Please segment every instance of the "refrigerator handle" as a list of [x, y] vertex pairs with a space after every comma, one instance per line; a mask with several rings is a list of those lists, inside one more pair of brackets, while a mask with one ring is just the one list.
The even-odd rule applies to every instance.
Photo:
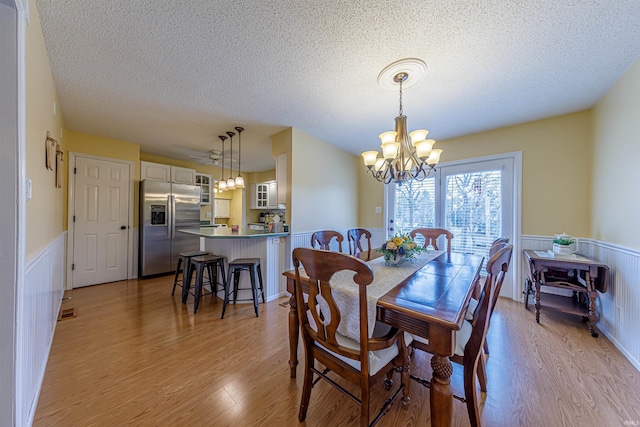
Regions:
[[171, 197], [171, 201], [172, 207], [171, 205], [172, 217], [171, 227], [172, 233], [171, 238], [175, 240], [175, 195], [172, 195]]
[[168, 195], [167, 198], [167, 226], [168, 224], [167, 231], [167, 237], [170, 239], [172, 236], [173, 213], [172, 196], [172, 195]]

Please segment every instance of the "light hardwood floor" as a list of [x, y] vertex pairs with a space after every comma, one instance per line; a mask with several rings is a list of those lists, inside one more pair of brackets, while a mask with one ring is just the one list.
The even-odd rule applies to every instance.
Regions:
[[[72, 296], [78, 316], [58, 322], [34, 423], [35, 426], [117, 426], [132, 425], [155, 426], [353, 426], [358, 424], [358, 406], [323, 381], [313, 389], [306, 424], [297, 423], [297, 410], [301, 392], [302, 364], [298, 368], [298, 379], [289, 379], [287, 321], [289, 308], [281, 305], [287, 298], [260, 305], [260, 318], [255, 318], [251, 304], [229, 306], [224, 320], [219, 320], [222, 304], [208, 296], [202, 299], [198, 314], [193, 315], [193, 297], [183, 306], [178, 295], [171, 297], [171, 277], [119, 282], [74, 290]], [[603, 335], [594, 340], [578, 317], [543, 312], [540, 325], [536, 325], [533, 313], [524, 309], [523, 305], [509, 300], [499, 300], [488, 337], [491, 353], [488, 362], [488, 393], [481, 397], [482, 422], [486, 426], [619, 426], [640, 424], [640, 374]], [[404, 411], [398, 401], [377, 426], [404, 426], [429, 425], [429, 390], [412, 381], [411, 406]], [[411, 372], [430, 378], [429, 356], [416, 350]], [[469, 422], [464, 403], [455, 400], [453, 426], [468, 426]], [[386, 397], [382, 380], [375, 385], [372, 407], [377, 409]], [[461, 366], [454, 366], [453, 387], [456, 394], [463, 396]]]

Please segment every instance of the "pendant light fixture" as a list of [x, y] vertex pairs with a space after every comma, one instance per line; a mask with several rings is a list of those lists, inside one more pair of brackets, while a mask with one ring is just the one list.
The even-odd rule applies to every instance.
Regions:
[[235, 127], [236, 132], [237, 130], [238, 136], [238, 148], [239, 152], [238, 157], [238, 174], [235, 179], [235, 187], [240, 189], [245, 188], [244, 178], [241, 175], [241, 169], [240, 171], [241, 165], [241, 134], [244, 130], [244, 128], [240, 127]]
[[232, 155], [233, 145], [233, 137], [235, 133], [230, 131], [226, 132], [230, 139], [230, 173], [226, 183], [227, 190], [235, 190], [235, 181], [233, 177], [232, 176], [232, 163], [233, 159]]
[[219, 138], [221, 139], [222, 143], [222, 148], [221, 152], [222, 156], [222, 163], [221, 178], [219, 182], [218, 183], [218, 190], [222, 192], [227, 190], [227, 185], [226, 181], [224, 177], [224, 143], [227, 138], [226, 136], [220, 134]]

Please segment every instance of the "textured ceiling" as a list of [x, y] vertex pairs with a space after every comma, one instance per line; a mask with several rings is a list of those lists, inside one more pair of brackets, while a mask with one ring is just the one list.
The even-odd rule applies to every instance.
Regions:
[[274, 168], [269, 136], [288, 127], [294, 127], [354, 154], [379, 147], [378, 133], [392, 128], [398, 111], [398, 94], [381, 89], [376, 78], [385, 65], [411, 56], [425, 61], [428, 69], [422, 82], [405, 91], [403, 102], [409, 129], [427, 128], [434, 139], [440, 140], [591, 108], [640, 55], [640, 0], [549, 0], [531, 1], [487, 0], [483, 1], [419, 0], [280, 0], [276, 1], [228, 0], [192, 0], [185, 2], [162, 0], [36, 0], [52, 71], [67, 128], [140, 144], [143, 152], [185, 159], [197, 152], [221, 148], [217, 135], [243, 125], [242, 170], [259, 171]]

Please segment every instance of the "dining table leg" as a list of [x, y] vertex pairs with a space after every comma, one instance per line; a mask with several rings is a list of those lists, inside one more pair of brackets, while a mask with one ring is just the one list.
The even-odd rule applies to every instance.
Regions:
[[297, 354], [299, 335], [299, 326], [295, 288], [294, 284], [295, 280], [287, 277], [287, 281], [291, 281], [291, 287], [288, 286], [288, 289], [293, 289], [289, 303], [290, 307], [289, 316], [289, 335], [290, 357], [289, 361], [290, 373], [290, 378], [296, 378], [296, 372], [298, 363]]
[[430, 389], [430, 401], [431, 423], [432, 427], [451, 427], [453, 401], [453, 394], [450, 382], [450, 378], [453, 372], [452, 364], [448, 357], [434, 354], [431, 360], [431, 365], [433, 372], [433, 376]]

